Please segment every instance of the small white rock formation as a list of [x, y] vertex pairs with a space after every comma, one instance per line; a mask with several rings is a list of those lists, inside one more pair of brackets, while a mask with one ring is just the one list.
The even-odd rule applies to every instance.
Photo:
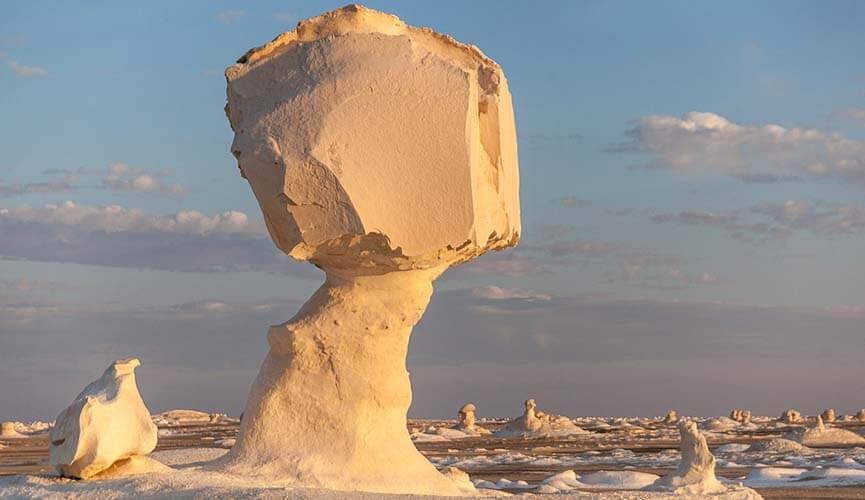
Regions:
[[[143, 456], [151, 452], [157, 444], [157, 427], [151, 420], [150, 414], [138, 391], [134, 370], [141, 362], [136, 358], [117, 360], [108, 367], [100, 378], [88, 385], [75, 399], [72, 404], [60, 413], [49, 435], [49, 460], [63, 476], [87, 479], [108, 471], [114, 466], [119, 474], [137, 473], [162, 469], [161, 465]], [[129, 464], [124, 462], [136, 457]]]
[[718, 481], [715, 475], [715, 459], [709, 450], [705, 438], [699, 431], [694, 421], [682, 420], [678, 425], [681, 438], [681, 461], [676, 471], [659, 479], [647, 489], [652, 490], [671, 491], [679, 495], [708, 495], [726, 491], [726, 487]]
[[722, 416], [706, 420], [699, 425], [703, 430], [715, 432], [726, 432], [738, 428], [740, 423], [732, 419]]
[[828, 423], [832, 423], [836, 421], [836, 414], [834, 408], [828, 408], [823, 411], [821, 415], [823, 422]]
[[784, 411], [779, 419], [781, 421], [788, 424], [801, 424], [805, 422], [804, 418], [802, 417], [801, 413], [794, 409], [789, 409]]
[[750, 423], [752, 415], [751, 410], [739, 409], [735, 409], [731, 411], [729, 418], [737, 422], [742, 424], [746, 424]]
[[797, 453], [801, 453], [805, 447], [801, 444], [793, 440], [782, 438], [767, 439], [769, 440], [758, 441], [753, 444], [746, 450], [750, 452], [765, 452], [778, 454]]
[[520, 436], [524, 437], [539, 436], [562, 436], [585, 433], [586, 431], [574, 424], [572, 420], [565, 416], [544, 413], [538, 410], [534, 399], [529, 399], [524, 402], [524, 413], [520, 416], [515, 418], [505, 426], [494, 433], [496, 436], [503, 437]]
[[813, 447], [817, 446], [821, 446], [825, 447], [841, 445], [865, 445], [865, 437], [848, 430], [835, 427], [826, 427], [821, 416], [817, 416], [815, 426], [804, 430], [801, 435], [800, 442], [805, 446]]
[[492, 433], [489, 430], [477, 425], [475, 416], [476, 408], [474, 404], [470, 403], [467, 403], [461, 407], [458, 413], [459, 423], [453, 428], [471, 435], [487, 435]]
[[221, 464], [230, 472], [267, 478], [282, 484], [375, 492], [455, 495], [475, 490], [471, 484], [444, 476], [414, 448], [406, 429], [406, 413], [411, 401], [411, 387], [405, 364], [410, 333], [429, 303], [433, 281], [449, 267], [489, 252], [516, 245], [520, 234], [516, 132], [510, 94], [502, 68], [476, 48], [430, 30], [410, 27], [394, 16], [353, 5], [299, 23], [296, 29], [252, 50], [226, 70], [228, 102], [225, 110], [235, 135], [231, 149], [260, 206], [273, 243], [287, 255], [313, 263], [327, 274], [324, 284], [290, 321], [270, 328], [267, 336], [270, 349], [251, 390], [236, 443]]
[[3, 422], [0, 425], [0, 437], [5, 438], [21, 438], [26, 436], [20, 433], [16, 430], [14, 422]]
[[664, 418], [663, 421], [666, 424], [673, 424], [677, 422], [678, 422], [679, 418], [678, 413], [674, 410], [670, 410]]
[[854, 419], [860, 422], [865, 422], [865, 408], [863, 408], [858, 411], [855, 415]]

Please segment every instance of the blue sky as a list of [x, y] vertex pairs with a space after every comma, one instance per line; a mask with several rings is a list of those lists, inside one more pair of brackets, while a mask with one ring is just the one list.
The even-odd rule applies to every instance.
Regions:
[[[688, 412], [725, 413], [734, 405], [774, 414], [791, 405], [810, 412], [829, 405], [847, 413], [865, 405], [859, 392], [865, 350], [865, 116], [865, 6], [858, 2], [545, 2], [371, 2], [367, 5], [477, 45], [504, 67], [513, 93], [519, 135], [524, 237], [521, 247], [449, 271], [437, 285], [439, 292], [413, 338], [409, 364], [415, 388], [413, 415], [448, 416], [466, 400], [476, 401], [482, 414], [518, 413], [522, 399], [534, 395], [542, 407], [583, 414]], [[187, 405], [238, 413], [265, 350], [266, 325], [288, 319], [321, 281], [318, 271], [280, 255], [264, 234], [257, 205], [228, 150], [232, 135], [222, 110], [226, 96], [222, 70], [245, 51], [293, 28], [297, 21], [343, 5], [335, 2], [259, 2], [52, 3], [11, 2], [0, 20], [0, 152], [0, 418], [51, 418], [115, 357], [141, 355], [140, 385], [153, 410]]]

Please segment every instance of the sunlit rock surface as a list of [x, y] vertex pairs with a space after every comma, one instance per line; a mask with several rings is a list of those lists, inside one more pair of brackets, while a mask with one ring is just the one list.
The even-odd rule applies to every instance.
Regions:
[[237, 475], [260, 477], [281, 484], [377, 492], [459, 494], [476, 490], [462, 474], [441, 474], [415, 449], [406, 429], [406, 413], [412, 399], [405, 363], [410, 333], [429, 303], [433, 281], [449, 267], [487, 252], [516, 245], [520, 232], [516, 135], [510, 94], [502, 69], [478, 49], [432, 31], [410, 27], [394, 16], [353, 5], [299, 23], [296, 29], [250, 51], [226, 71], [228, 89], [227, 115], [235, 135], [231, 149], [260, 206], [275, 246], [296, 259], [308, 260], [326, 271], [326, 282], [292, 319], [268, 330], [270, 351], [251, 390], [236, 443], [221, 465]]
[[134, 371], [141, 363], [136, 357], [116, 361], [108, 367], [100, 378], [87, 386], [75, 399], [72, 404], [61, 412], [50, 432], [49, 460], [63, 476], [86, 479], [107, 471], [116, 464], [122, 474], [128, 474], [132, 470], [139, 472], [152, 469], [148, 460], [135, 460], [133, 465], [120, 463], [125, 460], [150, 453], [157, 445], [157, 429], [144, 402], [139, 394]]
[[652, 485], [651, 489], [672, 491], [678, 494], [696, 495], [720, 493], [726, 490], [725, 486], [720, 483], [715, 475], [715, 459], [708, 449], [705, 438], [699, 431], [694, 421], [682, 420], [678, 425], [681, 438], [681, 460], [678, 468], [672, 473], [659, 479]]
[[575, 424], [572, 420], [565, 416], [550, 414], [537, 410], [537, 406], [534, 399], [527, 399], [524, 404], [525, 409], [522, 415], [514, 419], [494, 434], [499, 437], [530, 436], [534, 435], [561, 436], [579, 434], [587, 432]]

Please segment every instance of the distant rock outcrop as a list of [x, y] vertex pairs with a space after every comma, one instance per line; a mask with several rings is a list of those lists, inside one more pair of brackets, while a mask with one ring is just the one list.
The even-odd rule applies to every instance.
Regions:
[[805, 422], [804, 418], [802, 417], [801, 413], [794, 409], [788, 409], [784, 411], [779, 419], [781, 421], [788, 424], [801, 424]]
[[14, 422], [3, 422], [0, 425], [0, 437], [5, 438], [15, 438], [26, 437], [20, 433], [16, 430]]
[[729, 418], [737, 422], [742, 424], [746, 424], [750, 423], [752, 415], [750, 410], [739, 409], [735, 409], [731, 411]]
[[825, 427], [822, 417], [818, 415], [814, 427], [806, 429], [802, 433], [800, 439], [801, 444], [811, 447], [817, 446], [828, 447], [842, 445], [855, 445], [860, 446], [865, 445], [865, 437], [851, 431], [835, 427]]
[[453, 428], [471, 435], [487, 435], [492, 432], [476, 424], [476, 408], [474, 404], [470, 403], [467, 403], [461, 407], [458, 413], [459, 423]]
[[500, 430], [496, 431], [494, 435], [502, 437], [542, 435], [557, 436], [586, 433], [586, 431], [576, 425], [567, 416], [548, 414], [537, 410], [534, 399], [529, 399], [524, 402], [525, 410], [522, 416], [517, 417]]

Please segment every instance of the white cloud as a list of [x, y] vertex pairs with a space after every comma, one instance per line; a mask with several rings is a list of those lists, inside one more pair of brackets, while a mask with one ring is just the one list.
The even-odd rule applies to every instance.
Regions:
[[738, 221], [738, 216], [734, 214], [722, 214], [710, 212], [688, 211], [684, 211], [677, 214], [659, 214], [652, 217], [651, 220], [656, 223], [663, 223], [676, 222], [680, 224], [691, 225], [716, 226], [722, 226]]
[[192, 210], [181, 211], [173, 215], [162, 216], [149, 214], [137, 209], [129, 209], [116, 205], [93, 207], [78, 205], [70, 200], [58, 205], [50, 204], [40, 207], [33, 207], [26, 205], [9, 208], [0, 208], [0, 220], [15, 222], [37, 222], [41, 223], [79, 226], [86, 229], [110, 232], [151, 231], [205, 235], [212, 233], [235, 233], [264, 234], [263, 223], [249, 219], [245, 213], [237, 211], [230, 211], [211, 216]]
[[721, 279], [714, 273], [707, 271], [692, 273], [677, 267], [662, 268], [648, 271], [638, 264], [626, 263], [623, 269], [624, 279], [638, 282], [641, 287], [660, 290], [679, 290], [697, 285], [713, 285], [721, 283]]
[[193, 272], [235, 272], [254, 271], [293, 275], [305, 279], [321, 279], [320, 271], [312, 265], [294, 261], [275, 248], [260, 219], [251, 219], [242, 212], [232, 211], [211, 215], [192, 210], [184, 210], [172, 215], [157, 215], [113, 205], [98, 207], [81, 206], [72, 202], [35, 208], [24, 206], [0, 209], [0, 259], [21, 259], [36, 262], [55, 262], [127, 268]]
[[850, 204], [846, 205], [834, 205], [823, 208], [818, 208], [807, 202], [789, 200], [783, 203], [759, 205], [751, 208], [752, 212], [770, 217], [773, 222], [784, 228], [792, 230], [809, 230], [819, 234], [835, 235], [844, 234], [860, 234], [865, 231], [865, 207]]
[[247, 12], [240, 10], [226, 10], [218, 13], [216, 15], [217, 20], [226, 24], [230, 24], [236, 20], [245, 16]]
[[79, 186], [73, 184], [70, 179], [64, 179], [56, 181], [44, 181], [9, 184], [0, 183], [0, 198], [4, 198], [29, 194], [36, 194], [68, 192], [79, 189]]
[[46, 69], [36, 66], [29, 66], [23, 65], [13, 60], [7, 61], [8, 66], [16, 76], [25, 78], [42, 77], [49, 75]]
[[471, 292], [472, 297], [482, 299], [495, 301], [504, 300], [517, 300], [533, 302], [538, 301], [548, 301], [552, 299], [551, 295], [536, 292], [531, 290], [526, 290], [514, 288], [503, 288], [493, 285], [473, 288]]
[[517, 249], [503, 252], [488, 253], [478, 258], [460, 266], [446, 274], [447, 277], [460, 277], [462, 273], [475, 274], [486, 274], [501, 275], [513, 277], [520, 277], [529, 275], [546, 273], [547, 271], [543, 263], [538, 259]]
[[651, 220], [658, 224], [675, 224], [711, 227], [720, 229], [739, 239], [749, 240], [752, 234], [764, 240], [772, 240], [790, 237], [797, 231], [810, 231], [819, 235], [839, 235], [862, 234], [865, 230], [865, 207], [849, 204], [815, 205], [806, 201], [788, 200], [782, 203], [766, 203], [753, 206], [745, 213], [738, 211], [722, 213], [687, 211], [654, 215]]
[[588, 207], [592, 205], [592, 200], [580, 199], [574, 196], [565, 196], [558, 199], [560, 205], [566, 208], [583, 208]]
[[166, 176], [168, 172], [164, 170], [160, 171], [152, 171], [136, 167], [132, 167], [124, 163], [115, 163], [108, 168], [102, 179], [102, 185], [113, 190], [157, 193], [171, 195], [182, 195], [186, 192], [184, 188], [178, 184], [169, 186], [162, 182], [161, 178]]
[[847, 120], [862, 126], [865, 126], [865, 108], [860, 108], [852, 107], [844, 110], [836, 114], [837, 117]]
[[768, 182], [796, 179], [799, 174], [809, 178], [832, 177], [865, 184], [865, 142], [847, 138], [840, 134], [805, 128], [786, 128], [777, 124], [755, 125], [739, 125], [715, 113], [691, 112], [680, 118], [662, 115], [655, 115], [642, 118], [627, 133], [632, 141], [609, 148], [614, 152], [646, 152], [655, 157], [649, 166], [679, 170], [710, 169], [740, 178], [744, 181]]

